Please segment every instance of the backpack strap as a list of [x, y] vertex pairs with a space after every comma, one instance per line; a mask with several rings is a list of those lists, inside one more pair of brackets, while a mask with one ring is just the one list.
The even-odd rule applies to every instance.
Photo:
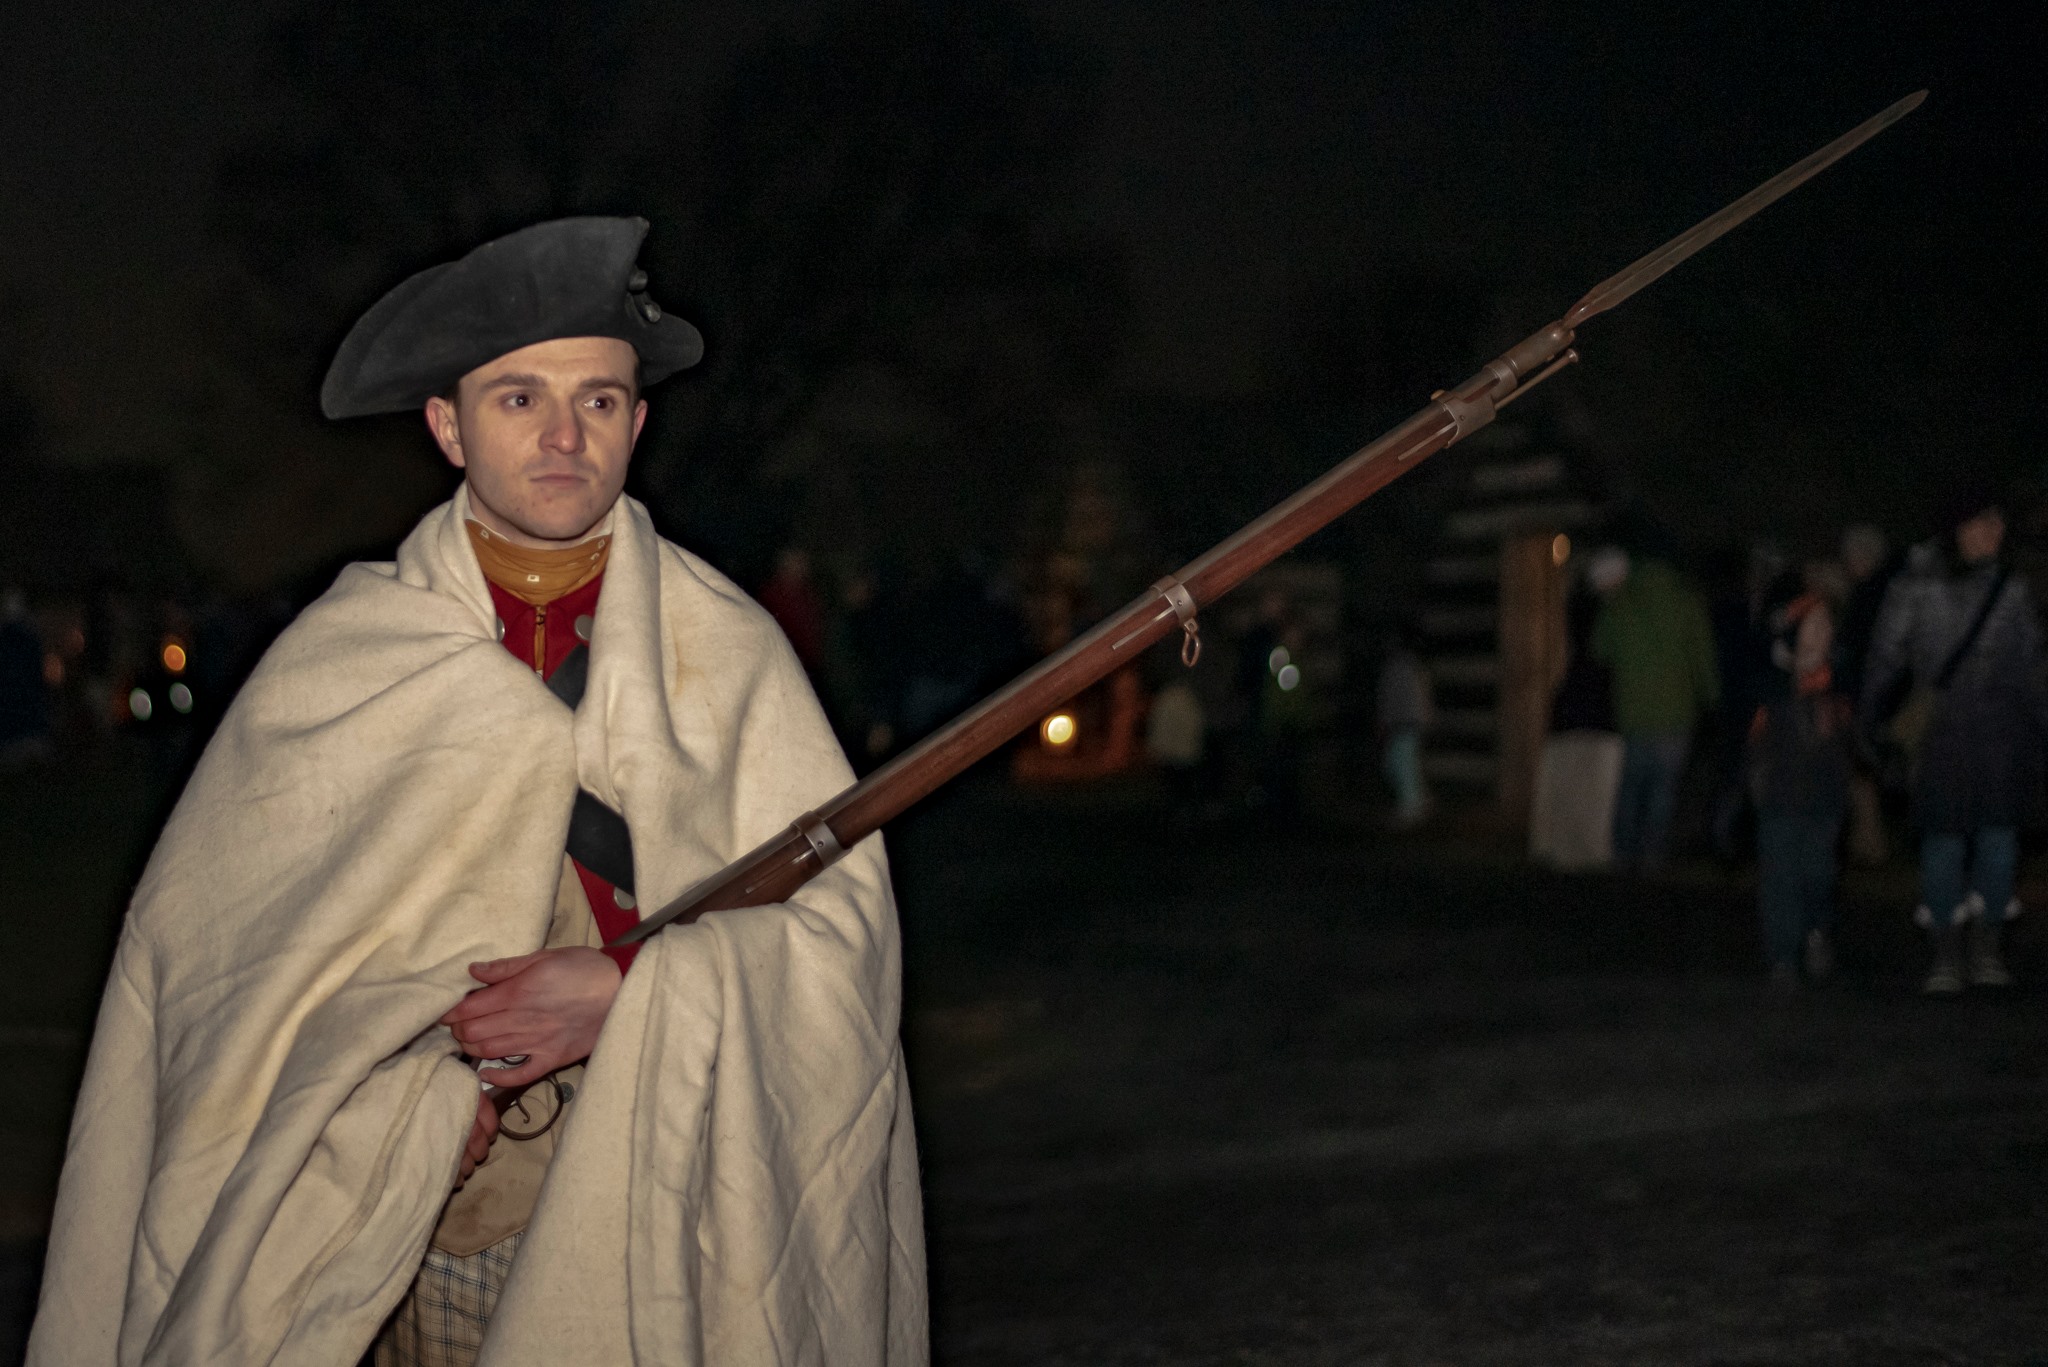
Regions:
[[2010, 566], [2000, 563], [1988, 590], [1968, 628], [1947, 659], [1933, 683], [1935, 690], [1945, 689], [1978, 640], [2001, 596], [2010, 576]]

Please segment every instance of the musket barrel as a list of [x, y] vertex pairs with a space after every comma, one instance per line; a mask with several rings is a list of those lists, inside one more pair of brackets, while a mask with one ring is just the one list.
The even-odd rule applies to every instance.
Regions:
[[[611, 943], [640, 941], [668, 924], [693, 921], [703, 913], [783, 901], [828, 864], [830, 852], [850, 848], [1064, 702], [1116, 670], [1181, 624], [1181, 608], [1162, 598], [1163, 587], [1149, 591], [958, 718], [725, 869], [695, 885]], [[1593, 289], [1564, 318], [1532, 334], [1455, 388], [1434, 395], [1431, 403], [1161, 583], [1178, 586], [1198, 611], [1421, 461], [1492, 421], [1497, 407], [1573, 343], [1576, 324], [1614, 305], [1917, 107], [1925, 91], [1904, 98]]]
[[[852, 846], [1035, 723], [1046, 713], [1137, 658], [1142, 651], [1181, 626], [1158, 592], [1148, 591], [808, 816], [824, 822], [841, 849]], [[1574, 335], [1560, 323], [1537, 332], [1431, 403], [1184, 567], [1174, 576], [1198, 609], [1213, 603], [1262, 568], [1404, 473], [1491, 420], [1495, 407], [1519, 382], [1568, 346]], [[691, 922], [704, 913], [783, 901], [827, 865], [812, 840], [793, 825], [712, 878], [699, 883], [611, 943], [641, 941], [666, 924]]]
[[[1141, 652], [1180, 626], [1157, 593], [1147, 592], [816, 811], [842, 847], [852, 846], [1038, 721], [1044, 713], [1137, 659]], [[1210, 603], [1460, 435], [1459, 425], [1442, 401], [1432, 403], [1185, 567], [1176, 577], [1200, 607]], [[633, 943], [669, 923], [688, 923], [706, 912], [782, 901], [825, 866], [811, 843], [793, 826], [705, 882], [697, 884], [612, 943]]]

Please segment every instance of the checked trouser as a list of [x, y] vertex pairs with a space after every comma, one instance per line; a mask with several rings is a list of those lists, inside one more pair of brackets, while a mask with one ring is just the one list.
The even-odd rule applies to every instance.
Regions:
[[409, 1291], [375, 1343], [373, 1367], [472, 1367], [487, 1325], [509, 1273], [523, 1234], [514, 1234], [475, 1254], [463, 1258], [430, 1248]]

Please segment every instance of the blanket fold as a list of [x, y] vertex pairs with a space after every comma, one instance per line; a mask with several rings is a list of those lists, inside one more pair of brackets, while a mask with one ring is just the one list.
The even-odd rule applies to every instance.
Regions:
[[[640, 505], [622, 497], [606, 524], [613, 548], [590, 642], [590, 682], [573, 716], [496, 643], [489, 596], [465, 533], [466, 491], [425, 518], [390, 564], [355, 565], [279, 639], [234, 704], [169, 821], [132, 904], [101, 1013], [68, 1151], [30, 1363], [326, 1363], [352, 1367], [407, 1287], [453, 1180], [477, 1085], [436, 1018], [473, 986], [467, 963], [532, 951], [546, 935], [571, 803], [580, 785], [624, 814], [633, 833], [639, 897], [656, 907], [852, 781], [795, 658], [766, 614], [703, 562], [658, 537]], [[925, 1357], [921, 1216], [899, 1035], [900, 968], [894, 905], [878, 836], [781, 905], [710, 916], [651, 939], [626, 979], [589, 1066], [481, 1361], [916, 1363]]]

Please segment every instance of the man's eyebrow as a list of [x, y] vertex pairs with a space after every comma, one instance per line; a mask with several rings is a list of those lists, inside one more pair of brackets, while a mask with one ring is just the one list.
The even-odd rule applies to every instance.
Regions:
[[487, 390], [498, 388], [512, 387], [545, 388], [544, 383], [539, 376], [527, 373], [507, 373], [493, 378], [485, 382], [480, 388]]
[[[513, 387], [543, 389], [547, 387], [545, 380], [536, 374], [526, 373], [508, 373], [494, 377], [479, 387], [484, 390]], [[633, 386], [622, 377], [604, 375], [586, 377], [577, 383], [578, 391], [602, 388], [614, 388], [629, 392]]]

